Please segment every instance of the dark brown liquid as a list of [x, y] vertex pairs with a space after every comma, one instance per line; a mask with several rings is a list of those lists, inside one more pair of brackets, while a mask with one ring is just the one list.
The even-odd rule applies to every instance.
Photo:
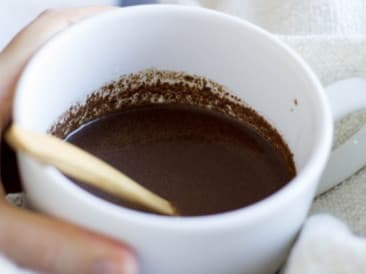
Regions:
[[[108, 162], [144, 186], [171, 201], [176, 205], [182, 215], [205, 215], [234, 210], [251, 204], [271, 194], [281, 188], [295, 175], [293, 167], [282, 156], [273, 145], [246, 124], [224, 114], [193, 106], [174, 104], [157, 104], [137, 107], [131, 107], [121, 111], [92, 121], [69, 134], [66, 139]], [[125, 205], [116, 199], [109, 195], [88, 187], [87, 189], [95, 194], [112, 202]]]

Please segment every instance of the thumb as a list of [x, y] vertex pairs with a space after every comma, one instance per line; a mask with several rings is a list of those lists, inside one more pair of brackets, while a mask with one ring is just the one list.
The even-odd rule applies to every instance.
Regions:
[[2, 253], [22, 266], [47, 273], [62, 274], [137, 274], [138, 270], [137, 263], [133, 254], [127, 247], [111, 239], [95, 234], [59, 220], [54, 220], [4, 204], [0, 204], [0, 244]]

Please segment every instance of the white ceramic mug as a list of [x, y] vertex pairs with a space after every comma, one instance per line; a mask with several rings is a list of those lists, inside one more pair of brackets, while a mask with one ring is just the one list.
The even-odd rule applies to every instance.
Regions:
[[14, 121], [24, 127], [44, 133], [72, 103], [83, 101], [87, 94], [121, 75], [153, 67], [159, 69], [182, 71], [205, 76], [224, 85], [268, 119], [281, 133], [294, 154], [298, 175], [287, 185], [272, 195], [250, 206], [231, 212], [209, 216], [177, 218], [151, 215], [116, 206], [86, 192], [71, 182], [53, 167], [43, 165], [23, 154], [18, 154], [22, 178], [29, 202], [37, 209], [123, 241], [131, 245], [136, 251], [139, 257], [143, 274], [213, 274], [274, 273], [284, 261], [289, 248], [307, 213], [330, 152], [333, 128], [331, 111], [322, 87], [310, 69], [297, 55], [271, 35], [251, 24], [236, 18], [216, 12], [197, 8], [153, 5], [126, 8], [89, 19], [74, 26], [55, 37], [36, 54], [26, 68], [18, 83], [14, 109]]

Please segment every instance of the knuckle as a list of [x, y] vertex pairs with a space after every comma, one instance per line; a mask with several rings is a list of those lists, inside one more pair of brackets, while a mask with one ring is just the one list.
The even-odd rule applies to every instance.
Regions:
[[65, 11], [61, 9], [46, 9], [48, 10], [44, 10], [38, 17], [36, 21], [42, 22], [45, 26], [56, 26], [54, 25], [62, 26], [66, 26], [70, 24], [68, 21], [66, 16], [65, 15]]
[[42, 11], [38, 17], [41, 18], [47, 18], [57, 16], [59, 14], [59, 10], [55, 9], [47, 9], [43, 11], [43, 13]]

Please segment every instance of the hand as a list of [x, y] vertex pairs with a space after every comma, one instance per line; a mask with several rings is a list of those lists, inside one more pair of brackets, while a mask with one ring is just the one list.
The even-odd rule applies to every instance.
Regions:
[[[20, 265], [47, 273], [64, 274], [137, 274], [137, 265], [133, 254], [126, 246], [111, 239], [98, 235], [62, 221], [43, 216], [24, 210], [10, 206], [4, 199], [5, 195], [0, 182], [0, 251]], [[110, 7], [89, 7], [85, 8], [79, 8], [49, 11], [43, 13], [19, 33], [0, 54], [0, 133], [10, 121], [12, 102], [16, 82], [24, 66], [36, 49], [58, 32], [66, 28], [70, 25], [86, 17], [114, 9]]]

